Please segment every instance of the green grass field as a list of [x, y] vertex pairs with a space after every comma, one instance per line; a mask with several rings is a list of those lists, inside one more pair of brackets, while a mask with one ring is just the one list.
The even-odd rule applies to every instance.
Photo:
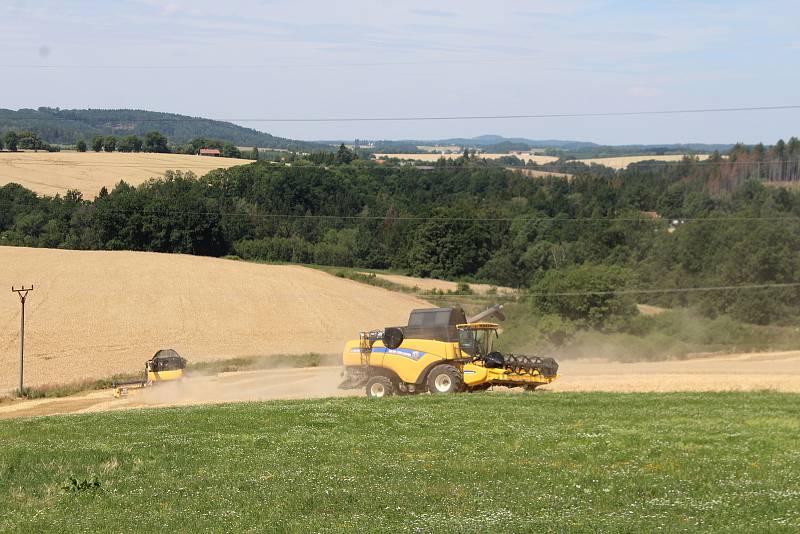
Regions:
[[445, 397], [419, 396], [375, 400], [360, 398], [243, 404], [0, 421], [0, 531], [144, 531], [433, 532], [516, 532], [565, 531], [650, 532], [658, 531], [797, 532], [800, 527], [800, 396], [769, 393], [679, 394], [486, 394]]

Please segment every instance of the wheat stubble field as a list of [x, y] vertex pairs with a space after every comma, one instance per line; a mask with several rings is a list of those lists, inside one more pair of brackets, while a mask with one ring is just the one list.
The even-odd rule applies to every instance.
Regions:
[[[617, 170], [627, 168], [630, 164], [646, 161], [671, 162], [679, 162], [686, 156], [677, 154], [671, 155], [648, 155], [632, 156], [612, 157], [581, 159], [576, 161], [589, 165], [594, 164], [603, 165]], [[709, 158], [707, 154], [693, 156], [701, 161]]]
[[0, 152], [0, 186], [10, 183], [17, 183], [40, 194], [50, 195], [63, 194], [70, 189], [76, 189], [82, 192], [85, 198], [94, 198], [103, 186], [110, 190], [121, 180], [135, 186], [149, 179], [162, 177], [167, 170], [190, 171], [199, 177], [216, 168], [226, 168], [252, 162], [245, 159], [222, 158], [175, 154], [140, 153], [70, 152]]
[[129, 252], [79, 251], [0, 247], [0, 283], [5, 287], [0, 307], [0, 392], [15, 388], [18, 351], [19, 301], [10, 291], [11, 285], [34, 284], [26, 312], [26, 386], [31, 386], [107, 377], [120, 372], [138, 371], [156, 349], [173, 348], [192, 361], [271, 354], [335, 353], [360, 330], [405, 323], [411, 309], [431, 306], [415, 297], [339, 278], [314, 269], [288, 265], [265, 265], [186, 255]]

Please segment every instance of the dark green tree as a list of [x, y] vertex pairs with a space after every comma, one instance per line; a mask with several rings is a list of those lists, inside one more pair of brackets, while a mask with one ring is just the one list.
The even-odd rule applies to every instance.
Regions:
[[629, 319], [637, 314], [635, 302], [631, 295], [617, 292], [626, 290], [634, 277], [632, 272], [624, 267], [584, 264], [563, 269], [547, 271], [541, 279], [531, 287], [532, 302], [536, 310], [541, 313], [557, 315], [575, 322], [580, 325], [597, 328], [618, 329]]
[[47, 147], [38, 134], [30, 131], [25, 131], [17, 133], [18, 139], [17, 144], [19, 149], [27, 149], [36, 151], [41, 150]]
[[256, 160], [260, 159], [259, 158], [259, 151], [257, 147], [253, 147], [251, 154], [251, 159]]
[[115, 136], [108, 136], [103, 139], [103, 148], [105, 152], [112, 152], [116, 149], [117, 139]]
[[166, 137], [157, 131], [151, 131], [146, 134], [143, 147], [145, 152], [164, 153], [169, 153], [168, 141]]
[[241, 158], [241, 153], [239, 149], [231, 143], [225, 143], [222, 148], [221, 153], [222, 157], [235, 158]]
[[124, 152], [128, 153], [133, 152], [139, 152], [142, 150], [143, 144], [142, 140], [138, 137], [134, 135], [130, 135], [121, 139], [119, 143], [117, 148], [120, 152]]
[[18, 137], [16, 132], [12, 131], [8, 131], [4, 137], [6, 146], [9, 151], [16, 152], [18, 148]]
[[94, 136], [92, 139], [92, 150], [95, 152], [99, 152], [103, 149], [103, 145], [104, 141], [103, 137], [98, 135], [99, 136]]
[[79, 152], [86, 152], [87, 150], [87, 146], [86, 142], [82, 139], [80, 139], [76, 144], [76, 150]]
[[348, 164], [352, 162], [355, 156], [353, 152], [342, 143], [339, 148], [336, 154], [335, 162], [339, 164]]

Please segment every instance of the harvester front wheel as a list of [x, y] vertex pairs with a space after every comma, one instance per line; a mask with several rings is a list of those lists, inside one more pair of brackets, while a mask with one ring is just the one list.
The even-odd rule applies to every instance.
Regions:
[[427, 381], [428, 390], [433, 394], [443, 394], [459, 392], [463, 390], [464, 386], [463, 378], [459, 370], [453, 366], [449, 365], [438, 365], [431, 370], [428, 376]]
[[390, 379], [384, 376], [373, 376], [367, 381], [366, 388], [366, 392], [367, 396], [377, 398], [390, 396], [394, 394], [394, 385]]

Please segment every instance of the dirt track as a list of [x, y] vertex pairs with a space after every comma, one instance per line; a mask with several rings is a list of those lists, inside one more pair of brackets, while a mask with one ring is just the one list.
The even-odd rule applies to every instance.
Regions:
[[[678, 361], [627, 364], [608, 362], [567, 361], [561, 363], [560, 378], [550, 386], [542, 387], [543, 391], [593, 391], [636, 392], [766, 390], [800, 393], [800, 350], [791, 352], [744, 354]], [[227, 402], [317, 398], [337, 396], [361, 396], [361, 390], [342, 391], [337, 389], [341, 371], [338, 366], [300, 369], [275, 369], [192, 377], [176, 383], [164, 384], [142, 390], [130, 390], [128, 398], [114, 399], [110, 390], [100, 391], [74, 397], [18, 402], [0, 405], [0, 419], [6, 418], [67, 413], [81, 413], [147, 407], [175, 406]]]
[[[382, 273], [376, 273], [362, 272], [366, 275], [373, 274], [378, 278], [403, 286], [427, 291], [434, 290], [456, 292], [458, 289], [458, 283], [434, 278], [425, 278], [394, 274]], [[518, 292], [515, 289], [501, 286], [492, 286], [488, 284], [470, 283], [469, 286], [472, 291], [481, 294], [486, 294], [493, 290], [502, 294], [512, 294]]]

